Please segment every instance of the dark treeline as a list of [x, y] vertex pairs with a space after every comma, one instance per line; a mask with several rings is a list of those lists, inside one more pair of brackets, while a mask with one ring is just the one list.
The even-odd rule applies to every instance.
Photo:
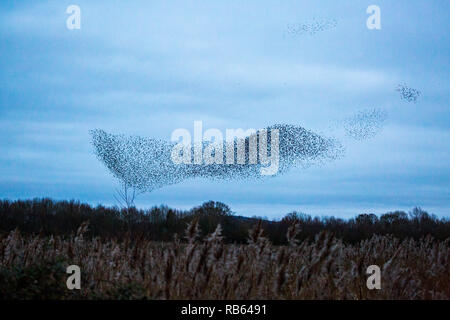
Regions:
[[[50, 199], [36, 199], [23, 201], [0, 200], [0, 234], [5, 234], [17, 228], [25, 234], [60, 235], [73, 235], [83, 222], [89, 221], [89, 229], [88, 236], [122, 239], [129, 237], [136, 240], [144, 238], [157, 241], [172, 241], [175, 234], [182, 240], [188, 222], [198, 219], [202, 237], [214, 231], [217, 225], [221, 224], [225, 241], [229, 243], [246, 243], [248, 232], [261, 219], [236, 216], [226, 204], [211, 201], [190, 210], [178, 210], [162, 206], [146, 210], [136, 209], [120, 209], [116, 207], [92, 206], [75, 201], [54, 201]], [[352, 243], [369, 238], [376, 234], [384, 235], [389, 234], [401, 239], [410, 238], [417, 239], [429, 235], [440, 241], [450, 237], [450, 221], [445, 218], [440, 219], [416, 207], [410, 212], [397, 211], [384, 214], [379, 217], [373, 214], [361, 214], [351, 219], [342, 219], [334, 217], [314, 217], [294, 212], [277, 221], [261, 220], [265, 236], [275, 244], [285, 244], [287, 228], [293, 223], [297, 222], [301, 225], [300, 240], [313, 238], [319, 231], [328, 230], [346, 242]]]

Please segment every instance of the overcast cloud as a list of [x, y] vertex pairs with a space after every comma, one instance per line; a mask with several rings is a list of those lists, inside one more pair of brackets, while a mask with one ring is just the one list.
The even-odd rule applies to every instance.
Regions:
[[[218, 182], [190, 180], [143, 195], [136, 202], [141, 207], [166, 204], [180, 208], [189, 208], [209, 200], [223, 201], [239, 214], [278, 218], [293, 210], [314, 214], [348, 217], [363, 212], [379, 213], [397, 209], [409, 210], [416, 205], [440, 216], [450, 216], [450, 181], [449, 40], [449, 10], [446, 1], [375, 1], [381, 8], [382, 30], [366, 29], [367, 1], [108, 1], [77, 1], [1, 1], [0, 7], [0, 198], [52, 197], [58, 199], [77, 199], [95, 204], [114, 204], [113, 193], [118, 184], [96, 158], [90, 143], [89, 130], [99, 128], [111, 132], [169, 139], [173, 129], [184, 128], [193, 131], [193, 120], [202, 120], [204, 128], [260, 128], [277, 123], [296, 124], [329, 136], [337, 135], [346, 147], [345, 158], [306, 169], [296, 169], [285, 175], [258, 181]], [[353, 141], [330, 127], [333, 123], [364, 108], [379, 108], [387, 111], [388, 118], [382, 131], [374, 138], [364, 141]], [[287, 25], [314, 19], [336, 19], [336, 27], [311, 35], [287, 35]], [[66, 29], [66, 9], [71, 3], [81, 7], [81, 30]], [[401, 100], [396, 88], [401, 82], [422, 92], [416, 104]]]

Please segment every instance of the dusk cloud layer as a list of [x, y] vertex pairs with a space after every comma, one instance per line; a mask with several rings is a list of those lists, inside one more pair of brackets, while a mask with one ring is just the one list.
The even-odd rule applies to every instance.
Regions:
[[[189, 179], [141, 196], [135, 201], [139, 207], [166, 204], [186, 209], [209, 199], [225, 202], [239, 214], [278, 217], [294, 209], [308, 213], [346, 216], [364, 212], [381, 212], [398, 209], [408, 210], [417, 205], [440, 216], [450, 216], [450, 136], [448, 32], [450, 26], [445, 2], [380, 0], [382, 30], [370, 30], [366, 28], [367, 2], [233, 1], [135, 1], [128, 3], [105, 1], [75, 1], [81, 9], [81, 30], [68, 30], [66, 24], [68, 3], [51, 1], [22, 3], [3, 1], [0, 5], [0, 110], [0, 195], [4, 198], [52, 197], [58, 199], [77, 199], [94, 203], [114, 204], [113, 193], [118, 184], [96, 157], [92, 149], [90, 130], [100, 128], [108, 132], [170, 141], [171, 133], [178, 128], [193, 130], [193, 122], [201, 119], [206, 129], [249, 128], [264, 128], [276, 123], [294, 124], [325, 136], [333, 135], [345, 145], [345, 157], [308, 168], [294, 168], [286, 174], [259, 181], [211, 181], [201, 178]], [[328, 130], [335, 119], [358, 119], [361, 110], [382, 110], [387, 114], [366, 114], [379, 123], [381, 130], [367, 131], [355, 121], [333, 131]], [[286, 26], [304, 26], [312, 21], [327, 22], [313, 32], [298, 32], [293, 36], [286, 36]], [[400, 83], [406, 89], [397, 91]]]

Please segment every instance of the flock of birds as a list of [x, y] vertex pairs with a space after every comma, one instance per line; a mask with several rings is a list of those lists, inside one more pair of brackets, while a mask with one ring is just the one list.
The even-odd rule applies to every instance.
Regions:
[[418, 90], [414, 89], [402, 84], [399, 84], [396, 90], [398, 91], [402, 100], [406, 100], [408, 102], [412, 102], [416, 103], [421, 93]]
[[[237, 152], [235, 145], [244, 146], [244, 163], [227, 164], [224, 152], [223, 157], [214, 163], [205, 163], [195, 164], [195, 162], [175, 164], [171, 156], [176, 143], [164, 140], [108, 133], [102, 130], [97, 129], [91, 131], [92, 143], [97, 156], [117, 179], [125, 185], [141, 192], [151, 191], [169, 185], [178, 183], [191, 178], [204, 178], [214, 180], [238, 180], [254, 178], [259, 179], [264, 177], [261, 170], [264, 165], [259, 161], [255, 163], [249, 160], [254, 149], [251, 145], [251, 141], [256, 141], [258, 150], [261, 146], [258, 139], [251, 136], [224, 142], [220, 149], [227, 150], [231, 142], [233, 151]], [[326, 137], [297, 125], [277, 124], [266, 128], [270, 132], [274, 129], [279, 131], [277, 166], [277, 171], [275, 175], [286, 173], [293, 167], [305, 167], [322, 162], [335, 160], [343, 156], [345, 150], [341, 142], [335, 138]], [[373, 108], [359, 111], [339, 122], [339, 126], [343, 129], [347, 137], [360, 141], [375, 137], [382, 128], [387, 118], [387, 111], [377, 108]], [[335, 27], [338, 22], [334, 19], [326, 19], [314, 20], [294, 25], [288, 25], [288, 33], [294, 35], [308, 34], [312, 35]], [[408, 102], [416, 102], [421, 92], [405, 85], [400, 85], [396, 88], [402, 99]], [[267, 143], [267, 152], [273, 152], [272, 140], [269, 135]], [[190, 150], [189, 155], [192, 159], [196, 146], [189, 146]], [[199, 149], [203, 150], [209, 146], [209, 142], [203, 142]], [[233, 159], [237, 158], [236, 152]]]
[[300, 23], [292, 24], [287, 24], [287, 34], [292, 35], [303, 35], [305, 34], [314, 35], [320, 32], [334, 28], [337, 26], [337, 19], [318, 19], [314, 18], [312, 20]]
[[[258, 161], [254, 162], [250, 160], [253, 150], [263, 150], [268, 155], [274, 152], [275, 148], [270, 134], [267, 135], [267, 141], [263, 147], [259, 139], [253, 135], [243, 138], [236, 138], [232, 141], [224, 141], [220, 151], [229, 149], [227, 144], [232, 144], [234, 162], [227, 165], [226, 152], [220, 154], [220, 160], [213, 163], [195, 163], [194, 158], [196, 146], [191, 144], [189, 152], [190, 161], [186, 163], [173, 163], [172, 154], [176, 143], [158, 139], [113, 134], [97, 129], [91, 131], [92, 141], [97, 157], [102, 161], [115, 177], [126, 185], [142, 192], [149, 191], [168, 185], [175, 184], [190, 178], [204, 178], [214, 180], [239, 180], [253, 178], [261, 179], [265, 176], [261, 169], [268, 166], [257, 152]], [[284, 173], [294, 166], [306, 167], [318, 161], [333, 160], [343, 155], [343, 148], [339, 141], [331, 138], [327, 138], [299, 126], [279, 124], [266, 128], [269, 133], [277, 129], [278, 135], [276, 162], [277, 170], [272, 176]], [[243, 163], [238, 163], [238, 145], [242, 145]], [[200, 150], [205, 150], [212, 143], [204, 142]], [[216, 151], [215, 147], [208, 150]]]

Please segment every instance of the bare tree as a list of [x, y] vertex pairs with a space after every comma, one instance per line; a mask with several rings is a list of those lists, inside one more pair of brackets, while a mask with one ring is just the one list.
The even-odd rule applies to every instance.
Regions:
[[117, 188], [116, 190], [116, 194], [113, 195], [116, 201], [118, 202], [119, 206], [126, 209], [127, 213], [129, 213], [130, 209], [136, 206], [134, 202], [137, 196], [143, 192], [136, 190], [136, 188], [128, 186], [126, 183], [122, 183], [122, 187], [121, 189]]

